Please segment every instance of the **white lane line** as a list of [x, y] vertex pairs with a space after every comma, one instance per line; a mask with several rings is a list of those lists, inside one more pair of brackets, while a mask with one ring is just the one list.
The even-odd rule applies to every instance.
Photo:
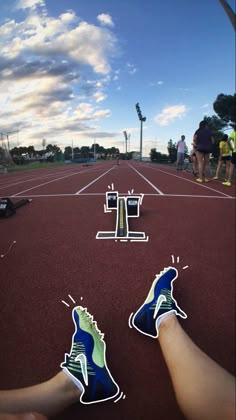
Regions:
[[[55, 176], [62, 175], [68, 175], [68, 177], [71, 173], [72, 172], [68, 173], [69, 171], [70, 170], [64, 171], [48, 174], [40, 177], [40, 176], [36, 178], [27, 178], [27, 179], [12, 183], [13, 184], [8, 184], [0, 185], [0, 189], [3, 189], [18, 185], [18, 184], [25, 183], [37, 180], [41, 180]], [[95, 171], [99, 170], [99, 171], [103, 168], [99, 167], [101, 168], [94, 168], [83, 170], [82, 168], [81, 173], [83, 173], [89, 171]], [[73, 172], [72, 174], [74, 174]], [[12, 181], [14, 181], [13, 179]]]
[[[218, 199], [235, 200], [236, 198], [236, 197], [213, 196], [201, 195], [187, 195], [167, 194], [156, 194], [148, 193], [144, 195], [146, 196], [157, 197], [172, 197], [176, 198], [180, 197], [185, 198], [197, 198]], [[27, 198], [37, 198], [44, 197], [48, 198], [53, 197], [51, 198], [58, 197], [76, 197], [78, 194], [71, 193], [65, 194], [46, 194], [26, 195], [21, 195], [18, 197]], [[82, 193], [78, 195], [82, 196], [104, 196], [106, 195], [105, 191], [104, 193]], [[127, 192], [123, 194], [121, 191], [120, 195], [125, 196], [127, 196]], [[15, 196], [10, 194], [9, 198], [14, 198]]]
[[227, 197], [232, 198], [234, 198], [233, 197], [220, 191], [205, 185], [206, 184], [199, 183], [195, 181], [190, 180], [179, 176], [162, 170], [160, 169], [153, 168], [152, 166], [147, 167], [151, 169], [152, 169], [158, 172], [163, 172], [161, 173], [167, 174], [171, 176], [173, 176], [187, 182], [193, 183], [194, 185], [198, 185], [198, 186], [206, 188], [213, 191], [221, 194]]
[[75, 195], [79, 195], [80, 193], [86, 189], [91, 185], [104, 176], [108, 173], [113, 169], [116, 167], [114, 166], [107, 171], [91, 182], [81, 189], [75, 193]]
[[[0, 189], [3, 189], [18, 185], [20, 184], [29, 182], [37, 180], [42, 180], [49, 177], [49, 175], [46, 175], [48, 176], [33, 178], [28, 178], [28, 179], [17, 182], [11, 184], [0, 186]], [[58, 173], [57, 176], [59, 175]]]
[[137, 170], [132, 166], [129, 163], [129, 166], [141, 176], [149, 185], [159, 193], [159, 195], [163, 195], [165, 194], [161, 191], [153, 184], [143, 175]]
[[25, 190], [20, 192], [13, 195], [11, 196], [14, 197], [15, 197], [19, 195], [32, 190], [48, 184], [54, 182], [79, 174], [87, 172], [91, 172], [91, 170], [89, 168], [88, 170], [84, 170], [66, 175], [62, 177], [57, 178], [44, 183], [38, 185]]

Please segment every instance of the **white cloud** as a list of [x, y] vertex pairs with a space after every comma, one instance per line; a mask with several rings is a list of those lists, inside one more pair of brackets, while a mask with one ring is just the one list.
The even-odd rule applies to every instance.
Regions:
[[160, 80], [156, 82], [151, 82], [149, 85], [152, 87], [156, 86], [160, 86], [164, 84], [164, 82]]
[[[52, 17], [36, 6], [45, 6], [44, 0], [19, 0], [17, 4], [18, 8], [23, 8], [26, 15], [21, 21], [9, 20], [0, 27], [0, 101], [1, 105], [0, 124], [3, 131], [14, 131], [14, 126], [22, 132], [21, 144], [32, 144], [43, 136], [48, 139], [58, 137], [58, 142], [72, 133], [83, 133], [94, 129], [95, 122], [109, 117], [111, 113], [109, 109], [102, 109], [101, 104], [106, 98], [104, 90], [112, 79], [110, 75], [111, 69], [109, 59], [117, 53], [117, 40], [111, 30], [86, 22], [82, 22], [73, 11], [68, 11], [56, 17]], [[119, 74], [118, 70], [115, 75]]]
[[102, 102], [102, 101], [106, 99], [106, 95], [99, 91], [97, 91], [93, 96], [95, 99], [96, 103]]
[[108, 14], [101, 14], [97, 16], [97, 18], [101, 25], [106, 26], [108, 26], [113, 27], [114, 25], [113, 20], [112, 22], [112, 17]]
[[161, 113], [158, 114], [154, 119], [155, 122], [161, 126], [166, 126], [174, 122], [174, 120], [178, 118], [179, 119], [183, 118], [186, 114], [187, 109], [185, 105], [178, 104], [180, 105], [176, 105], [168, 107], [162, 109]]
[[34, 9], [38, 6], [45, 6], [45, 1], [43, 0], [18, 0], [17, 5], [16, 3], [16, 8], [19, 9], [23, 9], [30, 8]]
[[128, 71], [128, 73], [132, 75], [136, 73], [137, 71], [137, 70], [133, 64], [127, 63]]
[[209, 106], [209, 104], [205, 103], [207, 104], [202, 105], [202, 108], [208, 108]]

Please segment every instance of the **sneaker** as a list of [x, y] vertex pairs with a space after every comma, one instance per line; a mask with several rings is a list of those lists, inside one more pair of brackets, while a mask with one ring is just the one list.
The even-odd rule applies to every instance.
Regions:
[[204, 182], [203, 181], [201, 178], [197, 178], [196, 181], [200, 183]]
[[153, 338], [158, 337], [158, 328], [162, 320], [169, 314], [174, 313], [183, 318], [187, 318], [187, 316], [179, 307], [176, 301], [173, 297], [173, 282], [178, 276], [178, 271], [172, 267], [166, 268], [155, 278], [147, 297], [145, 301], [132, 318], [132, 325], [140, 332]]
[[207, 184], [209, 181], [206, 177], [204, 180]]
[[218, 177], [214, 176], [216, 177], [211, 178], [214, 180], [218, 180]]
[[95, 321], [93, 321], [93, 316], [87, 312], [87, 309], [80, 306], [78, 306], [73, 309], [72, 316], [75, 327], [75, 332], [72, 338], [72, 344], [70, 354], [65, 354], [65, 361], [60, 365], [63, 370], [77, 386], [78, 388], [82, 389], [82, 393], [80, 397], [80, 402], [84, 404], [90, 404], [104, 401], [115, 398], [115, 397], [119, 392], [119, 387], [118, 386], [112, 377], [106, 363], [106, 358], [105, 354], [106, 350], [106, 345], [103, 339], [104, 335], [99, 330]]
[[226, 181], [226, 182], [221, 183], [225, 186], [231, 186], [231, 182]]

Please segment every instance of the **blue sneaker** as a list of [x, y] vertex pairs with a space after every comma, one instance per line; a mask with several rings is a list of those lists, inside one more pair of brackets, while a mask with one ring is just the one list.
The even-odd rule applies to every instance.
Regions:
[[71, 354], [65, 354], [65, 361], [60, 365], [63, 370], [82, 391], [80, 398], [81, 403], [86, 404], [90, 404], [104, 401], [115, 398], [119, 391], [119, 387], [118, 386], [112, 377], [106, 363], [106, 358], [105, 354], [106, 350], [106, 345], [104, 339], [103, 341], [104, 336], [98, 328], [96, 323], [93, 319], [92, 315], [87, 312], [87, 309], [77, 305], [72, 312], [72, 317], [76, 328], [72, 338]]
[[172, 267], [166, 268], [155, 278], [147, 297], [144, 303], [135, 314], [132, 319], [132, 325], [140, 332], [153, 338], [158, 338], [158, 328], [163, 318], [169, 314], [174, 313], [183, 318], [187, 318], [187, 316], [179, 307], [176, 301], [173, 297], [173, 282], [178, 276], [178, 271]]

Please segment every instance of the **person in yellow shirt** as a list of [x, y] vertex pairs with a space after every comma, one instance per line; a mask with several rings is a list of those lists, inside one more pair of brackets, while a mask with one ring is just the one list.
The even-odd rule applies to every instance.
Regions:
[[228, 178], [230, 165], [231, 157], [231, 151], [230, 142], [228, 139], [228, 135], [226, 134], [225, 133], [222, 140], [221, 140], [219, 145], [220, 153], [219, 157], [218, 164], [215, 177], [213, 177], [213, 180], [217, 180], [219, 178], [219, 174], [223, 163], [225, 163], [226, 167], [226, 181]]
[[235, 123], [231, 125], [234, 129], [234, 130], [230, 135], [229, 137], [231, 141], [230, 145], [231, 147], [232, 153], [230, 165], [229, 170], [228, 177], [226, 181], [226, 182], [221, 183], [225, 186], [231, 186], [231, 181], [233, 174], [234, 168], [236, 164], [236, 123]]

